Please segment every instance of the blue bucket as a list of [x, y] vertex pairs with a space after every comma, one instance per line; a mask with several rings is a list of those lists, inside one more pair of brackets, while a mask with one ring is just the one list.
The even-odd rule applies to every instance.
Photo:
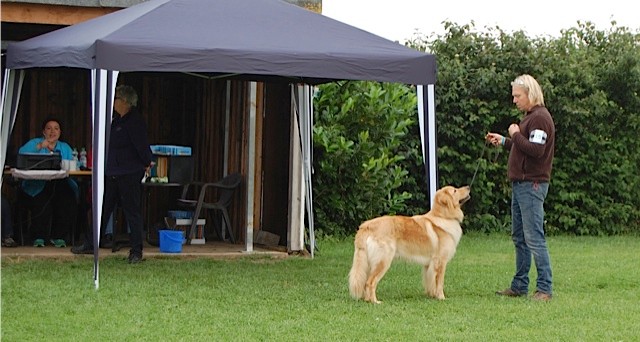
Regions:
[[160, 252], [169, 253], [179, 253], [182, 251], [183, 237], [183, 232], [179, 230], [159, 230], [159, 244]]

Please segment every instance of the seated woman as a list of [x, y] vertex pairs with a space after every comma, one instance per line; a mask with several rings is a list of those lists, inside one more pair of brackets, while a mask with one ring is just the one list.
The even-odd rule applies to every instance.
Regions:
[[[21, 184], [21, 188], [29, 200], [32, 213], [31, 218], [31, 237], [34, 238], [33, 247], [44, 247], [47, 239], [56, 247], [66, 247], [65, 238], [76, 221], [77, 207], [78, 185], [69, 177], [63, 179], [49, 180], [24, 180]], [[42, 137], [31, 139], [19, 149], [19, 153], [52, 153], [56, 151], [60, 153], [63, 160], [72, 160], [73, 156], [71, 147], [66, 143], [59, 140], [62, 131], [60, 123], [56, 118], [46, 118], [42, 126]], [[49, 224], [52, 224], [49, 232]]]

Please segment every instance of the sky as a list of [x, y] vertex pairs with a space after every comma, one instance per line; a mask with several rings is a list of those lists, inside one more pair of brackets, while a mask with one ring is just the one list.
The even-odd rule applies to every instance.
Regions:
[[589, 21], [595, 24], [597, 30], [608, 30], [611, 26], [611, 21], [615, 20], [618, 26], [625, 26], [635, 31], [640, 29], [640, 2], [631, 0], [579, 1], [553, 0], [520, 1], [506, 0], [446, 0], [442, 1], [416, 0], [322, 0], [322, 14], [329, 17], [370, 32], [393, 41], [403, 42], [412, 37], [417, 29], [422, 35], [445, 34], [443, 21], [449, 21], [461, 25], [470, 24], [473, 20], [477, 31], [485, 31], [485, 27], [493, 27], [498, 26], [506, 32], [524, 30], [529, 37], [546, 36], [558, 37], [562, 29], [577, 27], [577, 21]]

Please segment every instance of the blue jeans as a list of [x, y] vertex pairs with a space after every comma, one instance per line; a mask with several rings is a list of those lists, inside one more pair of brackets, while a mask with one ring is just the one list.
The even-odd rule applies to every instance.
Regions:
[[520, 293], [528, 293], [529, 276], [532, 254], [534, 259], [537, 271], [537, 291], [552, 294], [552, 270], [543, 227], [544, 219], [544, 201], [548, 191], [549, 183], [523, 181], [512, 183], [512, 239], [515, 245], [516, 261], [516, 272], [511, 284], [513, 290]]

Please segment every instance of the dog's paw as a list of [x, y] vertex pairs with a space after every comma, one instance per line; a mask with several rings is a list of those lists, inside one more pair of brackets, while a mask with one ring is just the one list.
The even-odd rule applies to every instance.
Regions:
[[440, 300], [444, 300], [445, 298], [444, 294], [442, 293], [427, 293], [427, 296], [433, 299]]
[[366, 297], [365, 296], [364, 301], [374, 304], [380, 304], [383, 302], [376, 300], [378, 299], [374, 296], [375, 297]]

